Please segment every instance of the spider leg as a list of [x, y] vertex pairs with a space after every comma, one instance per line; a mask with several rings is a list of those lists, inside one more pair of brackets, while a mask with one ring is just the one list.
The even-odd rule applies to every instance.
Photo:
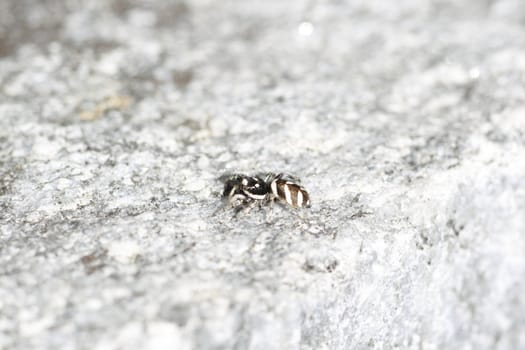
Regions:
[[247, 214], [256, 206], [258, 201], [254, 200], [250, 200], [242, 204], [235, 207], [234, 208], [234, 215], [232, 215], [236, 218], [243, 216]]

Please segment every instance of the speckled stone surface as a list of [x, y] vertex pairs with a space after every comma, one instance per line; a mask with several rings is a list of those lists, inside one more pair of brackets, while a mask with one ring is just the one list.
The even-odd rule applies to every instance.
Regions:
[[[518, 0], [245, 1], [3, 0], [0, 4], [0, 349], [525, 349], [525, 2]], [[267, 207], [233, 219], [230, 210], [220, 210], [221, 175], [230, 172], [254, 173], [262, 171], [284, 171], [300, 176], [311, 195], [312, 208], [299, 211], [277, 205], [269, 216]]]

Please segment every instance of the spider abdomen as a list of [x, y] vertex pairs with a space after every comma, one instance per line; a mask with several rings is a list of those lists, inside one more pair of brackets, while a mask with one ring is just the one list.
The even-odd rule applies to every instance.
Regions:
[[271, 189], [274, 196], [278, 199], [294, 207], [310, 207], [310, 202], [309, 195], [305, 188], [298, 184], [297, 183], [281, 179], [277, 179], [271, 182]]

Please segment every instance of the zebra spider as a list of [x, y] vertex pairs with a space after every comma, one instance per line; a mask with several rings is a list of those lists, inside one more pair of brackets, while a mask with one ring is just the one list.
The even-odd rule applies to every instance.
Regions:
[[280, 173], [278, 174], [270, 173], [263, 175], [249, 176], [241, 174], [237, 174], [231, 175], [225, 178], [224, 185], [223, 197], [227, 198], [230, 205], [234, 207], [238, 213], [245, 207], [247, 211], [257, 205], [261, 206], [267, 204], [271, 204], [276, 200], [286, 203], [291, 206], [296, 208], [301, 207], [310, 207], [309, 194], [300, 183], [299, 179], [290, 175]]

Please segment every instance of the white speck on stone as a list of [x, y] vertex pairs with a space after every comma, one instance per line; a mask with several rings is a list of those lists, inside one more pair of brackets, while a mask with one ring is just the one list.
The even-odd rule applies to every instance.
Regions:
[[58, 154], [62, 147], [57, 141], [52, 141], [45, 137], [38, 137], [35, 141], [32, 147], [32, 155], [34, 159], [45, 160], [49, 160], [55, 158], [57, 154]]
[[209, 126], [211, 133], [212, 136], [217, 137], [225, 135], [228, 131], [229, 126], [225, 118], [215, 117], [216, 118], [212, 118], [209, 122]]
[[479, 67], [474, 67], [469, 70], [469, 76], [472, 80], [476, 80], [479, 79], [480, 75], [481, 75], [481, 71]]
[[110, 288], [104, 289], [101, 293], [104, 299], [110, 302], [119, 299], [121, 299], [129, 297], [132, 291], [128, 288], [120, 287], [113, 287], [115, 288]]
[[115, 241], [110, 243], [108, 247], [108, 255], [113, 258], [117, 261], [121, 263], [126, 264], [133, 263], [136, 259], [142, 252], [142, 248], [137, 242], [130, 240], [125, 241]]
[[184, 189], [191, 192], [197, 192], [203, 190], [206, 186], [206, 181], [200, 178], [200, 177], [194, 176], [196, 177], [190, 177], [185, 181], [184, 185]]
[[184, 350], [188, 350], [191, 348], [191, 344], [185, 339], [184, 339], [179, 327], [172, 323], [160, 321], [155, 321], [147, 325], [147, 331], [144, 349], [151, 350], [171, 349]]
[[56, 181], [56, 185], [57, 189], [62, 190], [63, 190], [70, 187], [74, 183], [72, 180], [65, 178], [61, 178]]
[[307, 37], [312, 35], [314, 31], [314, 26], [311, 22], [307, 21], [305, 21], [300, 23], [297, 29], [297, 31], [300, 36]]
[[55, 320], [50, 316], [48, 316], [43, 318], [30, 320], [25, 321], [20, 323], [20, 334], [25, 337], [29, 337], [34, 336], [45, 331], [52, 325]]
[[96, 311], [102, 308], [103, 304], [103, 302], [98, 298], [93, 297], [86, 300], [84, 300], [83, 307], [84, 305], [85, 309], [92, 311]]
[[133, 9], [128, 12], [128, 19], [133, 26], [144, 27], [149, 27], [154, 26], [157, 20], [156, 14], [152, 11]]
[[106, 350], [118, 348], [137, 348], [137, 345], [141, 344], [143, 340], [144, 330], [142, 323], [135, 321], [131, 321], [123, 326], [114, 336], [101, 340], [95, 347], [96, 350]]
[[110, 52], [103, 55], [95, 67], [98, 71], [107, 75], [112, 76], [116, 75], [120, 70], [122, 66], [122, 63], [125, 59], [125, 52], [122, 50], [114, 50]]
[[44, 215], [39, 211], [37, 210], [32, 210], [27, 214], [25, 218], [24, 218], [26, 222], [31, 223], [36, 223], [42, 219]]
[[207, 169], [209, 166], [210, 162], [209, 158], [205, 156], [200, 156], [197, 162], [197, 166], [202, 169]]

